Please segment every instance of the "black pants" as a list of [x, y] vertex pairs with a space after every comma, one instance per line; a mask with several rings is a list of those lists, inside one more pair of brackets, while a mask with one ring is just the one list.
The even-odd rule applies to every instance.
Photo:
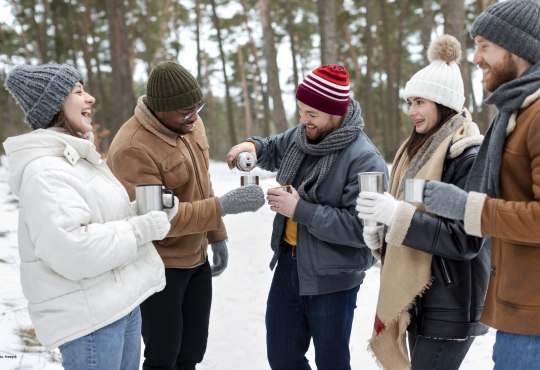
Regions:
[[196, 364], [202, 361], [207, 344], [210, 311], [212, 295], [212, 286], [210, 265], [208, 261], [201, 266], [190, 269], [178, 269], [166, 268], [166, 286], [164, 290], [153, 295], [141, 304], [142, 324], [142, 336], [145, 344], [143, 369], [190, 370], [195, 370]]
[[408, 336], [411, 359], [411, 366], [412, 370], [458, 370], [460, 366], [475, 338], [476, 337], [469, 337], [465, 340], [436, 339], [414, 334], [408, 332]]

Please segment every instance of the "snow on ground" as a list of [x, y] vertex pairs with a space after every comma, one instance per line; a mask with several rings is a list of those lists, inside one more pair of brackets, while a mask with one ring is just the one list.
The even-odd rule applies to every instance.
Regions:
[[[270, 370], [266, 360], [264, 319], [267, 294], [273, 274], [268, 266], [272, 253], [269, 246], [273, 214], [266, 205], [256, 213], [229, 215], [224, 218], [229, 237], [229, 264], [227, 270], [213, 281], [213, 300], [208, 347], [204, 361], [198, 366], [198, 370]], [[19, 260], [17, 248], [17, 224], [18, 208], [17, 201], [8, 190], [5, 157], [1, 157], [0, 171], [0, 370], [29, 369], [57, 370], [62, 368], [58, 351], [49, 352], [20, 338], [32, 328], [19, 280]], [[376, 266], [369, 270], [358, 295], [357, 306], [350, 345], [352, 369], [373, 370], [379, 369], [367, 349], [367, 342], [371, 334], [378, 290], [379, 270]], [[476, 339], [460, 369], [472, 370], [493, 368], [491, 354], [495, 336], [492, 329], [487, 335]], [[240, 185], [241, 172], [230, 171], [224, 162], [211, 162], [211, 172], [215, 193], [219, 196]], [[277, 185], [274, 174], [257, 169], [251, 172], [260, 176], [260, 184], [264, 190]], [[315, 370], [313, 348], [307, 354], [311, 364]]]

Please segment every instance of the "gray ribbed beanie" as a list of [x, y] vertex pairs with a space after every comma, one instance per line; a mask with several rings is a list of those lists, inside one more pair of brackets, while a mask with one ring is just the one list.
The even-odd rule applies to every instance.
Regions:
[[25, 115], [25, 120], [32, 129], [45, 128], [50, 124], [56, 114], [60, 111], [65, 100], [76, 83], [83, 80], [82, 74], [76, 69], [66, 64], [47, 64], [43, 65], [23, 65], [15, 67], [8, 75], [5, 82], [5, 87], [15, 99], [18, 105], [20, 105]]
[[169, 112], [190, 107], [196, 104], [202, 100], [202, 94], [201, 89], [197, 81], [194, 77], [187, 69], [175, 62], [169, 61], [158, 63], [150, 73], [147, 84], [146, 103], [151, 110], [155, 112]]
[[477, 17], [473, 24], [471, 31], [472, 38], [479, 35], [493, 42], [514, 54], [534, 64], [540, 60], [540, 0], [509, 0], [492, 5], [489, 7]]

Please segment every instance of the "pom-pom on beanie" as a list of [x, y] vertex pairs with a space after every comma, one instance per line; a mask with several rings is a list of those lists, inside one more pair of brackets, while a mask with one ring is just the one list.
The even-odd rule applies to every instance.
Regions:
[[299, 85], [296, 92], [296, 99], [311, 107], [331, 115], [344, 116], [347, 112], [348, 106], [350, 99], [350, 87], [349, 76], [346, 69], [342, 66], [338, 65], [324, 65], [311, 71]]
[[5, 87], [14, 98], [25, 114], [25, 121], [32, 129], [47, 128], [53, 119], [55, 115], [59, 113], [65, 100], [77, 82], [82, 82], [83, 78], [81, 73], [76, 69], [66, 64], [45, 64], [43, 65], [24, 65], [16, 66], [7, 76], [5, 83]]
[[472, 37], [481, 36], [533, 64], [540, 61], [540, 0], [507, 0], [490, 6], [475, 19], [470, 32]]
[[428, 49], [427, 54], [430, 64], [419, 71], [407, 82], [403, 95], [405, 99], [412, 97], [419, 97], [430, 100], [459, 112], [463, 109], [465, 99], [464, 94], [464, 87], [462, 78], [458, 64], [461, 58], [461, 46], [458, 40], [454, 37], [450, 35], [442, 35], [431, 42]]
[[194, 77], [187, 69], [175, 62], [169, 61], [158, 63], [150, 73], [147, 84], [146, 103], [153, 112], [169, 112], [184, 109], [195, 105], [202, 100], [202, 94], [201, 89], [197, 81]]

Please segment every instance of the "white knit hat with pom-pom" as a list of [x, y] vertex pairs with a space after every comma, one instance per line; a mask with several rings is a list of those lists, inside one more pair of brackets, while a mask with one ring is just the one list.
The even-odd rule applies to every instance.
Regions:
[[454, 37], [450, 35], [442, 35], [431, 42], [428, 49], [427, 54], [430, 64], [416, 73], [407, 83], [403, 95], [405, 100], [411, 97], [418, 97], [433, 101], [461, 113], [465, 99], [463, 81], [458, 64], [461, 59], [461, 46], [458, 40]]

